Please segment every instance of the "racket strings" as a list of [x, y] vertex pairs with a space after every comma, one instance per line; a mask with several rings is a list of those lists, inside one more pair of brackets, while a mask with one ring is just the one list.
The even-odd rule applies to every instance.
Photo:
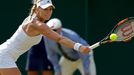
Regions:
[[131, 39], [134, 35], [130, 35], [132, 36], [129, 36], [122, 41], [126, 41], [131, 40]]
[[131, 40], [131, 39], [134, 35], [134, 27], [133, 29], [134, 25], [134, 18], [132, 17], [128, 18], [127, 18], [118, 23], [118, 25], [115, 30], [116, 33], [118, 33], [120, 40], [121, 41], [125, 42], [129, 40]]

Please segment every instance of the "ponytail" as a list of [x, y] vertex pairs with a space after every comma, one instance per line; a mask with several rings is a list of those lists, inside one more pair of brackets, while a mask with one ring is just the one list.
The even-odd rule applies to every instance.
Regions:
[[30, 16], [33, 16], [33, 12], [34, 14], [36, 7], [37, 9], [37, 3], [38, 3], [42, 0], [34, 0], [33, 3], [33, 5], [31, 9]]

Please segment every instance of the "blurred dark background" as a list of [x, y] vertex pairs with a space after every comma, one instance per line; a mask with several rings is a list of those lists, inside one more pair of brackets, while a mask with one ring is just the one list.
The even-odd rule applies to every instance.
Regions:
[[[116, 23], [121, 20], [127, 17], [131, 17], [134, 16], [134, 0], [52, 0], [56, 8], [53, 13], [52, 18], [55, 17], [60, 18], [63, 23], [63, 27], [66, 27], [74, 30], [87, 40], [89, 44], [92, 44], [100, 40], [106, 36]], [[129, 43], [119, 43], [109, 44], [99, 47], [95, 49], [94, 54], [97, 70], [97, 75], [134, 75], [133, 69], [134, 65], [133, 57], [134, 57], [133, 53], [134, 53], [133, 49], [134, 45], [134, 41], [130, 41]], [[31, 0], [13, 0], [9, 1], [3, 0], [5, 1], [1, 1], [0, 10], [0, 19], [1, 23], [0, 32], [0, 43], [2, 43], [12, 36], [12, 35], [25, 18], [26, 17], [27, 17], [30, 11], [32, 4], [31, 5]], [[21, 56], [17, 62], [18, 65], [23, 74], [24, 75], [26, 75], [25, 66], [26, 60], [26, 56], [27, 52]], [[75, 75], [79, 74], [77, 71]]]

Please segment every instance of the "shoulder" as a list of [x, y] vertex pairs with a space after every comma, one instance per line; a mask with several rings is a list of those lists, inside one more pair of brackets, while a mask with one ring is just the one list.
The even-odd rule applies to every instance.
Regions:
[[30, 20], [30, 16], [28, 16], [23, 20], [22, 25], [25, 25], [31, 22]]

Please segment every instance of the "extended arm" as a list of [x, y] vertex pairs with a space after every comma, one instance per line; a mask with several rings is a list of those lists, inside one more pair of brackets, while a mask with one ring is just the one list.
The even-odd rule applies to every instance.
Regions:
[[[69, 39], [63, 36], [62, 36], [59, 34], [55, 32], [45, 24], [41, 22], [36, 20], [35, 22], [34, 20], [34, 24], [37, 24], [33, 26], [35, 26], [35, 27], [40, 33], [41, 34], [59, 43], [69, 48], [74, 48], [76, 44], [76, 43]], [[84, 53], [87, 53], [91, 50], [86, 46], [80, 45], [82, 46], [78, 46], [80, 51]]]

